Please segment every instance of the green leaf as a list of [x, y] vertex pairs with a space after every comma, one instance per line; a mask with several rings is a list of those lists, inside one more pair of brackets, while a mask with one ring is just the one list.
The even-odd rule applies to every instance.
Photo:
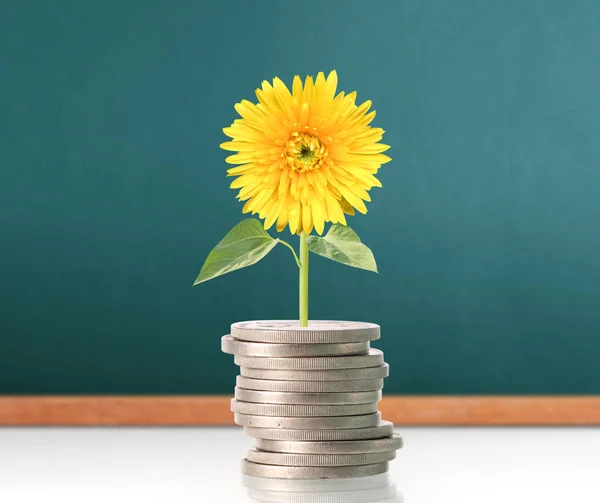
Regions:
[[359, 236], [349, 227], [340, 224], [336, 224], [331, 226], [327, 234], [323, 237], [317, 236], [307, 236], [307, 242], [309, 250], [314, 253], [349, 266], [377, 272], [377, 266], [372, 251], [365, 245], [360, 240]]
[[235, 270], [255, 264], [268, 254], [278, 243], [280, 239], [273, 239], [264, 229], [261, 223], [256, 219], [250, 218], [244, 220], [231, 229], [227, 235], [215, 246], [208, 256], [199, 275], [195, 281], [193, 286]]

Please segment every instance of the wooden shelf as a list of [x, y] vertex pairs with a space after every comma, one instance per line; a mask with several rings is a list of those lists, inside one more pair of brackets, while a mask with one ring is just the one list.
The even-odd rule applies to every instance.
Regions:
[[[233, 414], [229, 411], [231, 397], [225, 396], [0, 396], [0, 426], [220, 426], [233, 425]], [[600, 425], [600, 396], [397, 396], [389, 395], [379, 403], [383, 418], [398, 425], [457, 426], [516, 426], [520, 425], [541, 426]]]

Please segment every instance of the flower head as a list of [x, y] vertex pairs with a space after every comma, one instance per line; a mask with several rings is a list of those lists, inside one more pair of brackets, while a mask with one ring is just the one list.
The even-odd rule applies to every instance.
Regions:
[[354, 215], [354, 209], [366, 214], [365, 201], [370, 201], [368, 190], [381, 184], [375, 175], [382, 164], [391, 160], [383, 153], [390, 147], [380, 143], [384, 130], [368, 126], [375, 116], [375, 111], [367, 113], [371, 105], [370, 100], [356, 106], [356, 92], [336, 94], [337, 74], [333, 70], [326, 79], [321, 71], [314, 81], [309, 75], [303, 84], [298, 76], [294, 76], [292, 93], [277, 76], [271, 83], [263, 81], [262, 88], [256, 90], [258, 105], [244, 99], [234, 107], [241, 117], [222, 131], [233, 140], [220, 144], [223, 149], [238, 152], [226, 158], [227, 163], [239, 165], [228, 170], [228, 175], [237, 177], [229, 187], [240, 190], [236, 198], [245, 202], [242, 213], [258, 214], [264, 221], [265, 230], [276, 224], [278, 232], [288, 226], [292, 233], [310, 233], [313, 228], [322, 235], [325, 222], [346, 224], [345, 214]]

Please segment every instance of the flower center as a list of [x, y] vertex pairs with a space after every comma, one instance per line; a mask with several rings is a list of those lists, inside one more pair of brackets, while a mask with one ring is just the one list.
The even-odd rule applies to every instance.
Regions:
[[285, 155], [286, 161], [290, 168], [298, 172], [302, 173], [315, 170], [319, 168], [323, 160], [327, 155], [327, 150], [323, 144], [317, 136], [305, 133], [300, 133], [294, 132], [286, 144], [286, 148]]

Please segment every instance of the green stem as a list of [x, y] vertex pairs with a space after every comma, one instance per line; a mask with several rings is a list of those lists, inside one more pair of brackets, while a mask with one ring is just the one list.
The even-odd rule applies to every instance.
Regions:
[[309, 253], [307, 245], [307, 236], [303, 231], [300, 236], [300, 260], [299, 283], [299, 323], [300, 327], [308, 327], [308, 268], [309, 264], [308, 255]]
[[288, 243], [280, 239], [279, 238], [279, 243], [283, 244], [284, 245], [290, 249], [293, 254], [298, 267], [301, 267], [301, 263], [293, 247]]

